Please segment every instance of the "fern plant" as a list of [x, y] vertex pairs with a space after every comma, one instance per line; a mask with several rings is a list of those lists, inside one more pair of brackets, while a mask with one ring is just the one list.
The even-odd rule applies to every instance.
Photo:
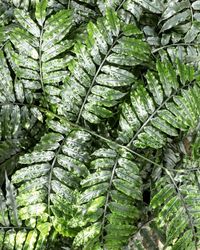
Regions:
[[0, 249], [9, 250], [36, 249], [133, 250], [188, 250], [200, 248], [199, 197], [200, 118], [199, 47], [199, 1], [182, 0], [173, 2], [160, 0], [86, 1], [75, 1], [55, 0], [17, 1], [11, 0], [0, 3], [0, 174]]

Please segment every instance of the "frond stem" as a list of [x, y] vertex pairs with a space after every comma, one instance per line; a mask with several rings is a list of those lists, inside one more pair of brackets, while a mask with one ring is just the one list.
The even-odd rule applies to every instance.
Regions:
[[[197, 172], [194, 173], [195, 177], [195, 181], [197, 182], [198, 189], [200, 192], [200, 184], [198, 178]], [[199, 170], [199, 169], [198, 168], [198, 170]]]
[[4, 48], [3, 47], [8, 43], [8, 40], [6, 40], [2, 45], [0, 48], [0, 50]]
[[193, 25], [194, 20], [194, 16], [193, 11], [190, 0], [188, 0], [188, 2], [191, 14], [191, 21]]
[[50, 197], [51, 189], [51, 185], [53, 170], [54, 167], [57, 159], [57, 157], [60, 152], [62, 147], [65, 142], [67, 137], [65, 137], [61, 143], [56, 153], [55, 154], [53, 161], [51, 165], [49, 176], [48, 183], [48, 189], [47, 204], [47, 209], [49, 217], [50, 217]]
[[149, 219], [140, 225], [138, 227], [137, 231], [131, 236], [130, 240], [133, 241], [135, 236], [139, 233], [140, 233], [141, 229], [147, 226], [153, 221], [154, 221], [155, 218], [149, 218]]
[[117, 166], [118, 160], [118, 156], [113, 167], [110, 180], [108, 189], [106, 199], [104, 208], [102, 221], [101, 226], [101, 242], [103, 246], [104, 240], [104, 231], [106, 218], [107, 210], [110, 196], [111, 186], [112, 188], [112, 183], [114, 178], [115, 172]]
[[70, 9], [71, 4], [71, 0], [69, 0], [68, 3], [67, 8]]
[[[39, 107], [38, 107], [42, 113], [43, 112], [50, 114], [55, 117], [61, 120], [64, 120], [68, 122], [72, 127], [80, 129], [85, 131], [96, 137], [101, 139], [106, 142], [110, 144], [114, 144], [116, 147], [120, 147], [123, 148], [131, 153], [136, 156], [156, 166], [165, 170], [166, 169], [164, 166], [160, 165], [157, 163], [132, 150], [129, 146], [122, 145], [105, 137], [98, 134], [93, 131], [79, 125], [71, 122], [69, 122], [69, 120], [64, 117], [62, 117], [46, 109]], [[195, 171], [199, 169], [195, 168], [193, 169], [185, 169], [185, 171]], [[177, 172], [182, 170], [174, 169], [170, 169], [170, 171], [172, 171]]]
[[43, 94], [45, 93], [44, 88], [43, 76], [42, 65], [42, 50], [43, 34], [43, 25], [40, 32], [39, 43], [39, 69], [40, 81], [43, 93]]
[[116, 11], [118, 11], [126, 1], [127, 0], [123, 0], [117, 8]]
[[171, 44], [163, 46], [159, 48], [153, 50], [152, 53], [153, 54], [159, 51], [160, 50], [165, 49], [170, 47], [183, 46], [196, 46], [200, 45], [200, 43], [173, 43], [175, 44]]
[[7, 230], [12, 229], [16, 229], [23, 230], [24, 229], [29, 230], [33, 230], [33, 228], [20, 226], [0, 226], [0, 229], [4, 229]]

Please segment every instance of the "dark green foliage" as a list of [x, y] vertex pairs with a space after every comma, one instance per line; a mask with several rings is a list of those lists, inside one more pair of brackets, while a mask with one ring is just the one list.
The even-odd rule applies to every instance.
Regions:
[[199, 178], [200, 154], [200, 95], [199, 56], [200, 1], [180, 0], [125, 0], [121, 1], [95, 0], [25, 0], [10, 0], [0, 2], [0, 250], [44, 249], [123, 250], [198, 250], [200, 246], [200, 182]]

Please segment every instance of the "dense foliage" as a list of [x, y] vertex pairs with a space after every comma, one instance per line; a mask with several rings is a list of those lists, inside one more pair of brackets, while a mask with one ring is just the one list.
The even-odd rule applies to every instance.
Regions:
[[1, 0], [0, 5], [0, 249], [5, 250], [59, 249], [108, 250], [200, 250], [200, 78], [199, 74], [200, 58], [200, 0], [195, 0], [49, 0]]

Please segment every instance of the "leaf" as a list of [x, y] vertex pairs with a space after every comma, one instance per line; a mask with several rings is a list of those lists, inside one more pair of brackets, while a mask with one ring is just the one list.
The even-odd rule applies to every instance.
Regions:
[[9, 180], [6, 172], [5, 171], [6, 187], [6, 203], [8, 207], [8, 209], [9, 207], [11, 212], [12, 210], [11, 219], [13, 224], [17, 226], [20, 225], [19, 218], [18, 220], [17, 204], [15, 199], [14, 188], [14, 187]]
[[186, 43], [191, 43], [197, 36], [199, 32], [199, 26], [200, 26], [199, 22], [194, 22], [194, 23], [188, 31], [185, 36], [184, 39]]
[[94, 238], [95, 238], [96, 235], [98, 235], [100, 228], [100, 223], [96, 223], [79, 232], [76, 236], [73, 244], [77, 247], [83, 245], [87, 244], [88, 241]]
[[46, 174], [50, 169], [50, 165], [45, 163], [43, 164], [35, 164], [28, 167], [27, 166], [27, 171], [22, 172], [22, 171], [19, 170], [15, 172], [15, 173], [12, 177], [12, 182], [14, 183], [18, 183], [22, 181], [26, 181], [31, 180]]
[[[131, 217], [133, 222], [138, 217], [139, 213], [137, 209], [134, 205], [135, 200], [141, 200], [142, 194], [140, 188], [142, 183], [139, 174], [139, 167], [133, 162], [131, 156], [128, 160], [127, 152], [122, 150], [120, 154], [110, 148], [100, 148], [92, 154], [96, 157], [91, 163], [90, 172], [87, 177], [82, 180], [81, 183], [83, 190], [80, 195], [79, 200], [79, 204], [81, 204], [81, 214], [84, 214], [83, 221], [85, 228], [83, 231], [88, 229], [87, 224], [88, 221], [92, 222], [94, 226], [97, 222], [101, 224], [99, 231], [94, 239], [88, 239], [87, 244], [92, 248], [101, 241], [103, 246], [108, 246], [111, 248], [120, 248], [126, 243], [128, 238], [135, 228], [129, 220]], [[76, 244], [77, 238], [79, 234], [74, 238], [74, 244]], [[123, 232], [119, 229], [122, 228], [122, 224], [124, 225]], [[91, 217], [95, 219], [91, 221]], [[117, 240], [119, 237], [121, 240]], [[86, 242], [80, 244], [86, 244]]]
[[17, 9], [15, 11], [15, 15], [18, 21], [22, 26], [23, 27], [29, 32], [33, 35], [37, 37], [40, 37], [40, 30], [39, 28], [35, 23], [23, 10]]
[[[9, 72], [7, 64], [2, 51], [0, 51], [0, 76], [2, 80], [0, 88], [2, 93], [0, 97], [0, 102], [2, 103], [6, 101], [7, 100], [12, 102], [14, 99], [13, 88], [11, 84], [12, 80], [11, 79], [10, 72]], [[4, 92], [3, 94], [2, 90], [4, 90]]]
[[164, 24], [161, 29], [161, 32], [163, 32], [176, 26], [180, 23], [186, 21], [190, 15], [190, 12], [191, 11], [187, 10], [181, 13], [179, 13], [172, 17], [167, 20]]
[[[53, 45], [61, 41], [69, 31], [69, 28], [70, 30], [72, 24], [71, 19], [71, 11], [67, 10], [61, 10], [54, 15], [53, 14], [50, 18], [49, 17], [45, 23], [44, 33], [43, 37], [42, 50], [50, 49]], [[62, 25], [63, 22], [66, 22], [66, 26], [64, 28]]]
[[41, 26], [42, 26], [45, 20], [46, 16], [47, 0], [43, 0], [41, 1], [37, 1], [36, 5], [36, 9], [35, 16], [37, 20], [40, 25]]
[[192, 3], [192, 6], [194, 10], [199, 10], [200, 8], [200, 1], [196, 1]]
[[175, 15], [179, 12], [190, 7], [190, 5], [188, 1], [184, 1], [180, 2], [176, 2], [169, 4], [169, 5], [166, 9], [162, 14], [162, 16], [161, 20], [165, 20], [169, 18], [170, 18]]
[[150, 1], [144, 0], [140, 0], [135, 2], [139, 4], [148, 10], [153, 12], [154, 13], [162, 13], [163, 9], [163, 6], [161, 2], [156, 0]]

